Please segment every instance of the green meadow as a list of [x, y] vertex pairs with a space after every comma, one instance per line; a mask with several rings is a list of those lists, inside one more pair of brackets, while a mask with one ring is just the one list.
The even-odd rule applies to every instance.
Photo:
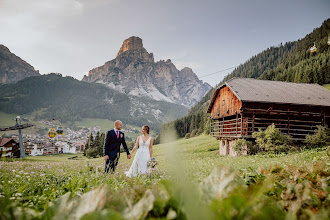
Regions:
[[261, 154], [249, 156], [233, 157], [219, 156], [218, 151], [218, 141], [210, 136], [203, 135], [189, 139], [182, 139], [168, 143], [154, 146], [154, 156], [159, 163], [149, 174], [133, 178], [126, 178], [125, 173], [132, 162], [122, 153], [116, 172], [112, 174], [103, 174], [104, 162], [103, 158], [88, 159], [81, 154], [65, 154], [31, 157], [24, 159], [8, 159], [0, 161], [0, 215], [4, 219], [135, 219], [289, 219], [328, 219], [330, 202], [329, 193], [329, 167], [330, 163], [329, 148], [321, 148], [310, 150], [301, 150], [293, 153], [283, 154]]

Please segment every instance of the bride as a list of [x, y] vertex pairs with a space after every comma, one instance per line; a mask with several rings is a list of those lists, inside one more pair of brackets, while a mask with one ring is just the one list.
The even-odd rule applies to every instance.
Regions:
[[133, 156], [133, 154], [137, 149], [137, 152], [134, 159], [132, 164], [128, 172], [126, 172], [126, 176], [130, 177], [135, 176], [142, 174], [147, 174], [148, 170], [147, 164], [151, 157], [152, 157], [153, 149], [152, 150], [153, 142], [153, 138], [149, 136], [149, 126], [145, 125], [142, 128], [142, 135], [138, 137], [135, 145], [131, 153]]

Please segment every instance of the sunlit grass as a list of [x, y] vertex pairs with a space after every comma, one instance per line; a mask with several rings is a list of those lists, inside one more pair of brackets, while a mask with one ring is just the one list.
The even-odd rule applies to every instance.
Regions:
[[[72, 198], [81, 198], [94, 189], [96, 194], [99, 186], [107, 186], [109, 204], [102, 208], [116, 213], [120, 216], [127, 215], [127, 207], [137, 203], [150, 189], [157, 198], [153, 205], [148, 217], [166, 216], [172, 209], [181, 218], [195, 219], [200, 218], [214, 219], [215, 217], [228, 216], [227, 220], [234, 217], [241, 219], [251, 216], [264, 215], [265, 218], [271, 216], [283, 217], [285, 213], [282, 208], [282, 200], [291, 204], [291, 197], [285, 197], [291, 188], [299, 191], [302, 183], [306, 187], [313, 187], [313, 192], [321, 198], [316, 198], [314, 206], [312, 202], [305, 206], [303, 202], [299, 207], [316, 207], [320, 209], [327, 204], [323, 198], [325, 179], [329, 169], [330, 161], [327, 148], [310, 150], [295, 153], [275, 155], [270, 154], [266, 155], [261, 154], [252, 156], [230, 157], [218, 156], [218, 141], [211, 136], [204, 135], [188, 139], [181, 139], [177, 141], [154, 146], [154, 156], [159, 162], [156, 168], [148, 175], [135, 178], [127, 178], [124, 174], [130, 167], [132, 160], [126, 159], [126, 154], [122, 153], [116, 172], [112, 174], [104, 174], [104, 158], [89, 159], [80, 154], [62, 154], [32, 157], [30, 156], [25, 159], [8, 159], [0, 162], [0, 213], [10, 217], [10, 209], [18, 212], [17, 207], [25, 207], [33, 210], [39, 215], [46, 219], [54, 215], [58, 215], [58, 206], [49, 206], [49, 202], [53, 202], [68, 192]], [[209, 188], [218, 181], [216, 177], [207, 178], [210, 174], [221, 176], [225, 182], [229, 181], [227, 186], [220, 193], [221, 197], [216, 196]], [[298, 194], [298, 199], [305, 201], [307, 197]], [[303, 211], [294, 215], [307, 215]], [[256, 205], [260, 206], [262, 210], [254, 209]], [[264, 198], [265, 193], [269, 194], [268, 200]], [[216, 172], [212, 171], [216, 167], [221, 168]], [[203, 188], [203, 195], [199, 188], [199, 185]], [[99, 216], [102, 212], [97, 212], [93, 214]], [[70, 212], [64, 215], [69, 218]], [[212, 202], [207, 203], [206, 197]], [[78, 199], [74, 204], [80, 204]], [[214, 190], [219, 189], [215, 184]], [[45, 214], [42, 210], [49, 210]], [[246, 184], [251, 185], [248, 189]], [[241, 205], [237, 206], [239, 200]], [[222, 196], [226, 193], [227, 197]]]
[[321, 85], [329, 90], [330, 90], [330, 84], [323, 84], [325, 85]]

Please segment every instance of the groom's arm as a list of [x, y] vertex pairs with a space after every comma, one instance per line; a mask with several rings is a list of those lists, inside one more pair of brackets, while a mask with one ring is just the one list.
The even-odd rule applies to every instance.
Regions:
[[125, 139], [124, 132], [123, 134], [123, 142], [122, 142], [124, 149], [126, 152], [127, 156], [131, 155], [130, 154], [130, 153], [127, 146]]

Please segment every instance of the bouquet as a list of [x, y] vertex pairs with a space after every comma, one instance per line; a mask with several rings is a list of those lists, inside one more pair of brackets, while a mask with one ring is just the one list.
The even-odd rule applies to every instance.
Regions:
[[150, 159], [147, 164], [148, 168], [151, 168], [149, 167], [154, 168], [155, 168], [155, 167], [158, 163], [158, 161], [153, 157], [151, 158]]

